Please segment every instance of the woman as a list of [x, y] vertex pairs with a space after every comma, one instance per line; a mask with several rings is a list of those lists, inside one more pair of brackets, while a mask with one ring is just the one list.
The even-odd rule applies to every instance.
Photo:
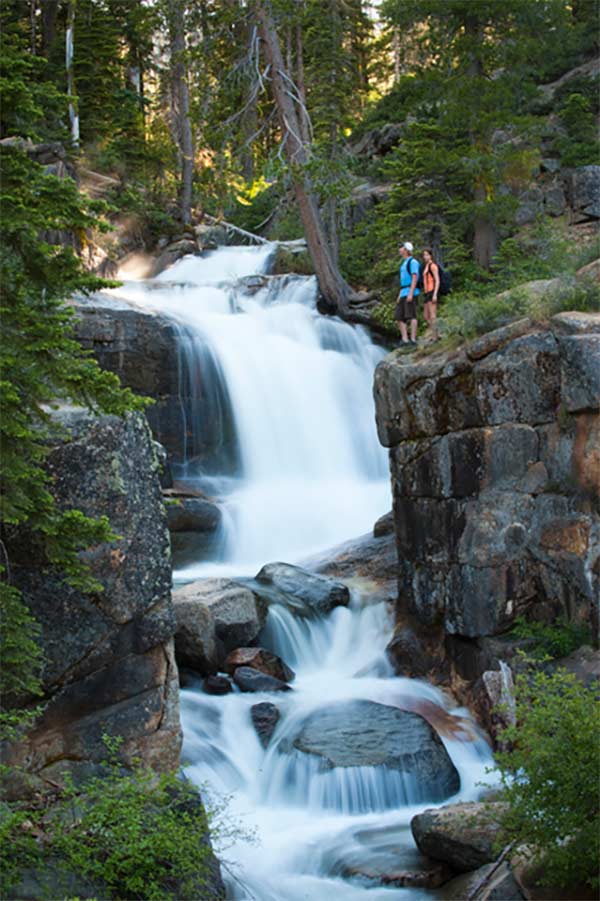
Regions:
[[438, 294], [440, 286], [439, 265], [435, 262], [431, 248], [423, 251], [424, 264], [423, 275], [424, 301], [424, 317], [430, 329], [430, 333], [432, 340], [436, 341], [438, 338], [436, 322], [437, 318], [437, 310]]

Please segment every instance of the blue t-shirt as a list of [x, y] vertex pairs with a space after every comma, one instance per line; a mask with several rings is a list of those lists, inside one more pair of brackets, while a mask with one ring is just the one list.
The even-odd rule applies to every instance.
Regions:
[[[400, 267], [400, 296], [405, 297], [408, 295], [412, 279], [412, 277], [416, 274], [418, 279], [420, 268], [420, 264], [413, 256], [405, 258]], [[413, 294], [414, 298], [420, 293], [419, 288], [415, 287]]]

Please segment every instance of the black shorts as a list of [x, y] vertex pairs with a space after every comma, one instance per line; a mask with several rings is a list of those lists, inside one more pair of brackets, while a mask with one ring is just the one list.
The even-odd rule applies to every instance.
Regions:
[[399, 321], [406, 322], [417, 319], [417, 305], [416, 300], [409, 301], [405, 298], [400, 298], [396, 305], [395, 312], [395, 319]]
[[433, 296], [434, 292], [433, 291], [429, 292], [428, 292], [423, 295], [423, 299], [424, 303], [433, 303], [437, 304], [438, 301], [433, 299]]

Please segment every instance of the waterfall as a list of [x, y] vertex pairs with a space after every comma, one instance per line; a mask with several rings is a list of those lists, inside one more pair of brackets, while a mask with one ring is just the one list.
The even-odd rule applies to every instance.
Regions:
[[374, 345], [365, 329], [353, 327], [336, 318], [323, 318], [316, 309], [317, 287], [314, 277], [294, 276], [251, 278], [266, 272], [273, 245], [256, 248], [229, 247], [201, 256], [187, 256], [150, 282], [126, 282], [117, 294], [172, 317], [179, 334], [181, 392], [192, 399], [182, 407], [183, 461], [177, 474], [218, 498], [225, 508], [224, 526], [214, 559], [189, 566], [176, 577], [189, 578], [219, 573], [252, 575], [268, 560], [298, 561], [317, 551], [369, 530], [377, 517], [389, 509], [389, 481], [386, 454], [377, 441], [372, 400], [372, 374], [384, 351]]
[[[266, 277], [272, 246], [256, 248], [224, 248], [201, 257], [186, 257], [152, 282], [126, 282], [118, 294], [172, 317], [179, 339], [182, 448], [177, 474], [218, 498], [224, 509], [224, 524], [210, 560], [199, 560], [175, 574], [180, 580], [216, 574], [253, 576], [268, 561], [294, 562], [370, 530], [376, 518], [391, 507], [387, 459], [377, 440], [371, 390], [374, 367], [383, 354], [364, 329], [319, 315], [316, 308], [317, 286], [313, 277]], [[203, 693], [200, 680], [181, 691], [185, 772], [215, 806], [227, 798], [227, 821], [236, 827], [229, 849], [216, 848], [230, 862], [225, 873], [229, 898], [244, 901], [421, 901], [435, 896], [430, 890], [379, 885], [363, 875], [376, 866], [382, 873], [419, 865], [409, 827], [412, 816], [446, 797], [434, 774], [428, 783], [386, 765], [328, 765], [294, 745], [299, 730], [327, 705], [373, 702], [386, 708], [419, 713], [436, 728], [458, 774], [461, 787], [452, 800], [475, 800], [491, 760], [490, 749], [465, 710], [451, 709], [443, 693], [425, 682], [394, 676], [384, 652], [393, 630], [392, 614], [384, 603], [371, 603], [354, 589], [349, 608], [338, 607], [324, 617], [303, 619], [273, 603], [259, 644], [280, 655], [297, 672], [292, 691], [280, 693], [231, 694], [216, 698]], [[267, 748], [262, 747], [251, 719], [251, 706], [266, 701], [277, 706], [280, 717]]]

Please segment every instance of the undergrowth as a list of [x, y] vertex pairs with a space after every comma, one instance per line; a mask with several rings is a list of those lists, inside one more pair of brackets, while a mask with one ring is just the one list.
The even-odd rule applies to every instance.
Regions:
[[215, 863], [209, 837], [209, 825], [213, 834], [229, 832], [223, 825], [222, 810], [206, 813], [197, 788], [171, 774], [159, 774], [138, 764], [131, 772], [124, 772], [118, 760], [119, 740], [106, 738], [111, 758], [102, 773], [77, 786], [68, 777], [57, 799], [51, 805], [47, 802], [3, 804], [0, 808], [0, 897], [11, 898], [26, 870], [33, 874], [43, 898], [69, 897], [85, 888], [106, 899], [141, 899], [155, 901], [192, 897], [204, 901], [214, 898], [213, 878]]
[[566, 656], [591, 639], [589, 626], [581, 623], [571, 622], [559, 617], [554, 623], [549, 623], [530, 621], [521, 616], [516, 618], [511, 634], [516, 639], [527, 640], [529, 644], [528, 655], [537, 660], [556, 659]]

